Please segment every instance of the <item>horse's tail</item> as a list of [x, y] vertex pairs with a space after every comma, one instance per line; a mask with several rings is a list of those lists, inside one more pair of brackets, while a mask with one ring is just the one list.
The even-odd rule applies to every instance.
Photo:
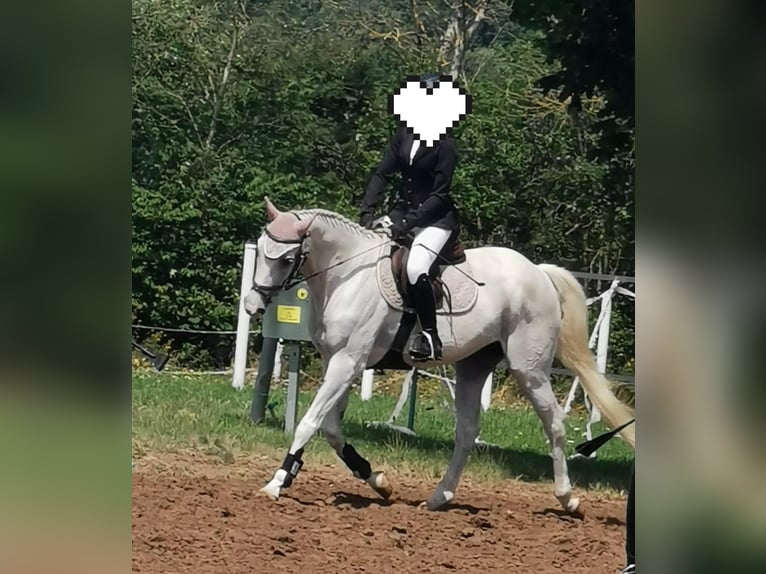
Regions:
[[[593, 355], [588, 346], [587, 309], [585, 294], [581, 285], [569, 271], [554, 265], [542, 264], [538, 266], [551, 280], [559, 295], [562, 311], [562, 321], [556, 355], [568, 369], [572, 370], [579, 376], [582, 386], [592, 401], [596, 405], [611, 428], [615, 428], [634, 418], [631, 409], [617, 398], [612, 391], [610, 382], [598, 371]], [[630, 425], [618, 434], [635, 449], [635, 425]]]

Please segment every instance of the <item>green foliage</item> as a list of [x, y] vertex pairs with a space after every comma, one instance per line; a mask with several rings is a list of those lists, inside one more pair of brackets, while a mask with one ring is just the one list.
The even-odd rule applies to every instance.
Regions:
[[[446, 12], [424, 12], [426, 36], [412, 35], [411, 3], [388, 0], [373, 2], [212, 2], [204, 0], [137, 0], [133, 4], [133, 318], [139, 323], [193, 329], [234, 329], [244, 241], [258, 236], [264, 223], [262, 200], [267, 195], [286, 208], [325, 207], [356, 218], [358, 200], [395, 124], [387, 111], [387, 97], [406, 75], [433, 69]], [[517, 18], [507, 27], [498, 16], [480, 27], [464, 64], [474, 102], [473, 114], [459, 127], [459, 164], [453, 187], [463, 219], [463, 239], [468, 245], [501, 244], [516, 248], [535, 261], [558, 263], [570, 269], [633, 274], [633, 222], [632, 149], [618, 148], [610, 155], [601, 119], [615, 113], [613, 100], [595, 97], [584, 101], [576, 119], [557, 98], [546, 96], [537, 82], [583, 61], [550, 56], [561, 47], [562, 24], [544, 27], [540, 15], [495, 7], [494, 14]], [[231, 358], [234, 338], [173, 333], [165, 341], [188, 366], [227, 366]], [[632, 303], [617, 305], [610, 368], [622, 371], [632, 356]], [[381, 36], [389, 21], [402, 26], [402, 41]]]
[[600, 140], [592, 153], [612, 169], [612, 184], [621, 183], [632, 188], [635, 105], [635, 0], [586, 0], [576, 3], [557, 0], [520, 1], [514, 14], [520, 22], [542, 31], [541, 45], [545, 51], [549, 63], [556, 64], [556, 68], [540, 79], [538, 84], [546, 91], [552, 90], [558, 93], [561, 100], [570, 99], [572, 111], [577, 112], [583, 108], [583, 98], [604, 97], [605, 105], [599, 113], [599, 122], [593, 127]]

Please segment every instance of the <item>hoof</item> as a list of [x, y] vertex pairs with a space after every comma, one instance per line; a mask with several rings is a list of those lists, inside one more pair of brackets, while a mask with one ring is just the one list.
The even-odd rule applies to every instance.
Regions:
[[584, 518], [585, 514], [583, 505], [581, 504], [581, 500], [577, 497], [573, 497], [566, 506], [566, 510], [571, 514], [576, 517], [580, 518]]
[[454, 499], [454, 494], [450, 491], [445, 491], [440, 493], [438, 492], [431, 496], [424, 504], [427, 509], [433, 511], [439, 510]]
[[558, 497], [561, 504], [565, 511], [573, 516], [582, 518], [584, 515], [582, 508], [581, 501], [579, 497], [572, 497], [570, 492], [568, 494]]
[[381, 470], [373, 473], [367, 481], [368, 483], [378, 495], [380, 495], [383, 499], [387, 500], [393, 495], [393, 488]]
[[273, 500], [278, 500], [280, 496], [281, 492], [281, 485], [279, 481], [273, 478], [267, 485], [260, 489], [260, 492], [266, 495]]

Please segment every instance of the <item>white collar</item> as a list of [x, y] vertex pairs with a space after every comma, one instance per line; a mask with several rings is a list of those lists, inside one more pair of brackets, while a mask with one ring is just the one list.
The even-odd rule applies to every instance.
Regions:
[[420, 146], [420, 140], [415, 138], [413, 141], [410, 152], [409, 157], [409, 165], [412, 165], [414, 157], [418, 150]]

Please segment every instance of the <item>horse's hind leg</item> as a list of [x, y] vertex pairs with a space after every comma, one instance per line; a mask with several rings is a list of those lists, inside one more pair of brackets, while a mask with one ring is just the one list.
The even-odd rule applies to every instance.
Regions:
[[330, 445], [356, 477], [368, 483], [381, 497], [387, 499], [393, 494], [393, 489], [382, 471], [373, 472], [370, 463], [356, 451], [354, 447], [344, 439], [341, 427], [341, 423], [348, 401], [350, 387], [344, 394], [339, 402], [328, 413], [321, 425], [321, 430]]
[[455, 436], [455, 444], [453, 454], [446, 472], [433, 494], [426, 503], [428, 509], [435, 510], [450, 502], [453, 498], [463, 471], [479, 433], [481, 393], [484, 382], [502, 357], [500, 347], [491, 346], [456, 364], [456, 378], [455, 401], [457, 418]]
[[565, 447], [566, 443], [564, 419], [565, 415], [553, 392], [548, 375], [540, 369], [536, 369], [529, 371], [511, 371], [518, 381], [542, 422], [545, 431], [551, 445], [554, 471], [554, 493], [564, 509], [570, 512], [577, 512], [580, 502], [579, 498], [572, 496], [572, 489], [567, 466]]
[[[578, 510], [580, 500], [572, 495], [572, 489], [568, 471], [565, 448], [566, 444], [564, 419], [565, 415], [554, 394], [548, 374], [552, 364], [555, 347], [555, 338], [547, 344], [547, 337], [532, 338], [517, 332], [509, 338], [507, 353], [512, 373], [518, 382], [522, 390], [533, 406], [541, 421], [546, 434], [551, 444], [554, 475], [554, 493], [566, 511], [574, 513]], [[535, 352], [534, 358], [529, 354]]]

